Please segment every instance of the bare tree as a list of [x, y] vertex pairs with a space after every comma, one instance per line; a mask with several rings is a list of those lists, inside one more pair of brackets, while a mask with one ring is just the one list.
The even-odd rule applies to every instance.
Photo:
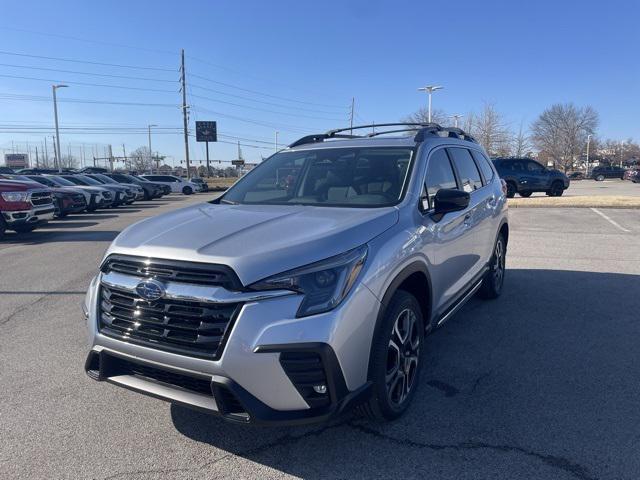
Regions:
[[466, 124], [467, 131], [477, 139], [483, 146], [489, 155], [494, 156], [502, 156], [509, 155], [511, 134], [508, 126], [502, 114], [490, 103], [485, 103], [481, 112], [477, 115], [469, 114]]
[[518, 133], [513, 136], [512, 141], [512, 155], [519, 158], [529, 156], [531, 155], [531, 148], [532, 146], [528, 136], [523, 129], [523, 122], [521, 122], [519, 128]]
[[128, 158], [134, 170], [138, 172], [145, 172], [151, 170], [153, 166], [150, 153], [148, 147], [142, 146], [134, 150], [129, 154]]
[[[402, 119], [402, 121], [406, 122], [415, 123], [428, 123], [428, 109], [425, 107], [421, 107], [415, 112]], [[451, 124], [451, 120], [443, 109], [432, 109], [432, 122], [437, 123], [443, 126], [447, 126]]]
[[532, 139], [536, 147], [551, 158], [557, 166], [562, 167], [566, 172], [572, 167], [583, 150], [588, 134], [594, 134], [599, 122], [598, 113], [591, 107], [577, 107], [571, 103], [565, 104], [555, 104], [545, 110], [531, 126]]
[[70, 155], [62, 155], [60, 158], [60, 168], [66, 168], [73, 169], [78, 167], [79, 166], [79, 162], [78, 161], [74, 156]]

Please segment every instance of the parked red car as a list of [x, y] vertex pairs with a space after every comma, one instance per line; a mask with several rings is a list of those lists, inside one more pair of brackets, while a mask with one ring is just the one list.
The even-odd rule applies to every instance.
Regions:
[[40, 224], [53, 218], [55, 209], [52, 194], [48, 189], [37, 183], [0, 179], [0, 238], [6, 230], [13, 230], [20, 233], [32, 231]]
[[625, 171], [623, 178], [625, 180], [630, 180], [635, 183], [640, 183], [640, 170], [636, 169], [629, 169]]

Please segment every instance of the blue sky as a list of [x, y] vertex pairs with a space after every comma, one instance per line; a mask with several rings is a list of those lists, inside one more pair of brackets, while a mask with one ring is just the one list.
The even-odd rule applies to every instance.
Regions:
[[[212, 157], [228, 160], [236, 156], [235, 136], [242, 138], [244, 158], [252, 162], [270, 154], [276, 129], [283, 144], [305, 133], [347, 125], [350, 97], [355, 97], [357, 123], [396, 121], [426, 103], [426, 97], [415, 89], [433, 82], [446, 87], [434, 96], [434, 106], [453, 114], [479, 110], [485, 101], [494, 103], [514, 127], [531, 122], [546, 107], [557, 101], [594, 106], [602, 119], [598, 135], [604, 138], [640, 138], [640, 65], [638, 61], [640, 3], [611, 1], [466, 2], [370, 1], [339, 2], [267, 1], [122, 1], [96, 2], [61, 0], [53, 2], [2, 2], [0, 57], [0, 150], [10, 151], [11, 143], [40, 145], [46, 132], [33, 129], [52, 127], [51, 80], [69, 81], [70, 87], [59, 91], [59, 98], [162, 105], [115, 105], [61, 102], [59, 106], [62, 127], [84, 126], [96, 129], [93, 133], [60, 133], [65, 153], [70, 143], [76, 156], [84, 142], [87, 158], [95, 147], [102, 156], [105, 144], [112, 144], [116, 154], [147, 144], [147, 136], [139, 129], [151, 123], [161, 126], [153, 136], [153, 148], [177, 161], [184, 158], [183, 137], [169, 128], [181, 126], [178, 85], [179, 49], [185, 48], [191, 120], [216, 120], [226, 142], [211, 145]], [[143, 67], [137, 69], [21, 56], [10, 53]], [[192, 158], [204, 159], [204, 147], [192, 140]], [[143, 80], [62, 72], [57, 70], [153, 79]], [[124, 86], [135, 90], [76, 84], [70, 82]], [[10, 127], [23, 127], [22, 133], [6, 133]], [[109, 133], [108, 128], [124, 128], [132, 130]], [[48, 81], [20, 79], [15, 76], [41, 78]]]

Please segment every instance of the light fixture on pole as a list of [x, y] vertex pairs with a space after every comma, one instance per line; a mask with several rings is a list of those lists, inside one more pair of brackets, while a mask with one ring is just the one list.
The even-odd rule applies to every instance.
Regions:
[[589, 175], [589, 151], [592, 134], [588, 134], [587, 137], [586, 156], [586, 172], [585, 177], [588, 177]]
[[58, 120], [57, 105], [57, 101], [56, 90], [59, 88], [65, 88], [69, 86], [62, 84], [52, 85], [53, 98], [54, 110], [55, 126], [56, 138], [56, 155], [55, 159], [57, 164], [59, 174], [62, 172], [61, 157], [60, 142]]
[[454, 127], [457, 128], [458, 128], [459, 119], [463, 117], [465, 115], [461, 114], [456, 114], [452, 115], [449, 115], [451, 116], [449, 117], [454, 119]]
[[418, 88], [418, 91], [424, 91], [428, 93], [428, 122], [430, 123], [432, 120], [432, 95], [434, 91], [441, 89], [445, 88], [444, 87], [436, 85], [429, 85], [427, 86]]
[[[153, 157], [152, 153], [151, 134], [151, 128], [153, 127], [157, 127], [158, 125], [153, 124], [149, 124], [148, 127], [148, 143], [149, 155], [150, 165], [151, 171], [153, 168]], [[157, 165], [157, 172], [155, 173], [159, 173], [159, 165]]]

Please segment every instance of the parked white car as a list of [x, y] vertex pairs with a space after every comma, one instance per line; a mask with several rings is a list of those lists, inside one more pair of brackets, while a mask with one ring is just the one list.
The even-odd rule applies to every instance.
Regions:
[[168, 175], [141, 175], [142, 178], [153, 182], [170, 186], [172, 192], [182, 193], [186, 195], [189, 195], [200, 190], [200, 187], [187, 179], [184, 179], [176, 176]]

